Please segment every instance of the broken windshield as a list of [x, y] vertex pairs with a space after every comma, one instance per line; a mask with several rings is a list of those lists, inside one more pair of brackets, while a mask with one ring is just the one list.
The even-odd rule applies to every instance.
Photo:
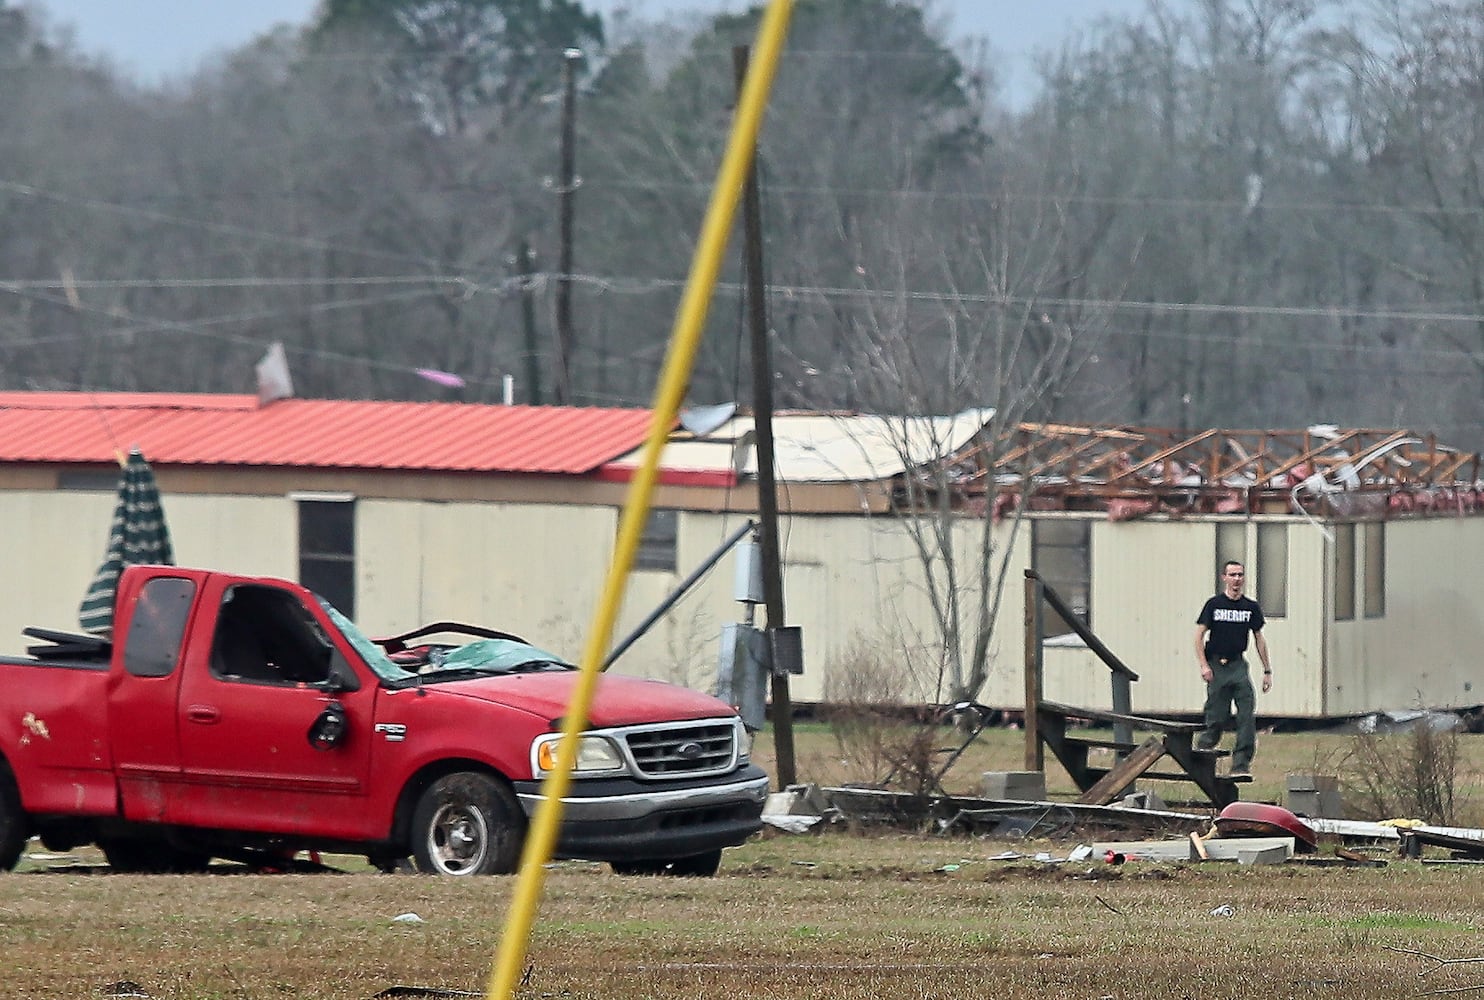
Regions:
[[407, 679], [409, 671], [391, 660], [384, 649], [365, 635], [351, 620], [346, 617], [327, 601], [321, 598], [320, 602], [331, 621], [340, 631], [375, 674], [383, 681], [403, 681]]
[[450, 672], [511, 673], [545, 669], [571, 669], [571, 665], [559, 657], [523, 642], [506, 639], [478, 639], [464, 645], [435, 652], [421, 672], [423, 676], [434, 679], [441, 673]]

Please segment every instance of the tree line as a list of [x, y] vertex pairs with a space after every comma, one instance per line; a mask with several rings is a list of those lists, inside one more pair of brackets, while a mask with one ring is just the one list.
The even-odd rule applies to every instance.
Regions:
[[[1010, 418], [1182, 427], [1407, 426], [1473, 449], [1484, 426], [1484, 11], [1471, 0], [1151, 0], [1140, 16], [1085, 23], [1043, 59], [1030, 92], [1006, 94], [992, 40], [953, 42], [931, 0], [799, 0], [758, 152], [777, 406], [932, 414], [993, 405]], [[263, 35], [184, 79], [148, 87], [77, 51], [36, 7], [0, 2], [0, 388], [248, 392], [266, 345], [283, 342], [301, 396], [500, 401], [511, 377], [515, 402], [646, 405], [653, 389], [734, 105], [733, 51], [753, 39], [762, 10], [683, 22], [598, 17], [576, 0], [325, 0], [310, 26]], [[713, 302], [691, 400], [746, 400], [750, 383], [738, 245]], [[561, 295], [570, 295], [571, 347], [567, 379], [558, 378], [557, 323]], [[563, 124], [571, 123], [573, 176], [562, 174]], [[558, 217], [565, 198], [574, 224], [565, 246]], [[575, 70], [575, 101], [565, 101], [563, 70]]]

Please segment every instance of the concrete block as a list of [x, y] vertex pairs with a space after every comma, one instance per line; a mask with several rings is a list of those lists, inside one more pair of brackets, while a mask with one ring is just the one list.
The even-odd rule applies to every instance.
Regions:
[[1296, 815], [1311, 817], [1342, 818], [1345, 812], [1338, 777], [1330, 775], [1300, 774], [1288, 774], [1286, 781], [1286, 795], [1285, 806]]
[[1281, 864], [1289, 860], [1292, 852], [1282, 845], [1275, 845], [1266, 847], [1239, 848], [1237, 854], [1238, 865], [1250, 865]]
[[[1292, 837], [1245, 838], [1219, 837], [1203, 841], [1209, 859], [1215, 861], [1241, 861], [1241, 856], [1245, 852], [1255, 857], [1261, 855], [1265, 860], [1259, 862], [1249, 861], [1244, 863], [1276, 863], [1287, 860], [1293, 856], [1295, 841]], [[1281, 859], [1276, 857], [1277, 853], [1282, 853]], [[1270, 855], [1269, 851], [1276, 852]]]
[[1126, 795], [1110, 804], [1110, 808], [1134, 809], [1139, 810], [1166, 810], [1166, 803], [1157, 793], [1151, 790], [1141, 790]]
[[1012, 771], [1008, 772], [983, 772], [981, 778], [981, 794], [985, 799], [1005, 800], [1046, 801], [1045, 773], [1041, 771]]
[[1129, 861], [1169, 862], [1195, 860], [1194, 846], [1187, 837], [1175, 840], [1148, 841], [1106, 842], [1099, 841], [1093, 844], [1092, 861], [1104, 860], [1109, 854], [1122, 855]]

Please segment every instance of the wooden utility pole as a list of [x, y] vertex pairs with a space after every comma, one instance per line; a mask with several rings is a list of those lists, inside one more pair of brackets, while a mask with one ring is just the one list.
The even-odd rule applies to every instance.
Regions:
[[517, 250], [515, 268], [520, 277], [520, 292], [524, 334], [525, 374], [528, 386], [528, 403], [532, 405], [542, 405], [541, 376], [537, 338], [534, 298], [532, 284], [534, 253], [527, 239], [522, 239]]
[[[743, 192], [744, 248], [751, 355], [759, 501], [759, 536], [764, 600], [770, 637], [785, 624], [783, 589], [778, 538], [778, 514], [772, 427], [772, 369], [769, 350], [764, 279], [760, 205], [755, 148]], [[770, 668], [772, 717], [779, 785], [784, 788], [797, 782], [792, 720], [792, 708], [788, 674]], [[746, 45], [733, 48], [736, 89], [740, 96], [747, 70], [749, 51]]]
[[564, 89], [561, 137], [561, 171], [559, 192], [559, 271], [555, 312], [556, 316], [557, 360], [555, 379], [556, 402], [561, 405], [569, 404], [572, 398], [571, 369], [573, 342], [571, 307], [571, 278], [573, 266], [573, 222], [576, 181], [575, 164], [576, 66], [583, 54], [579, 49], [569, 48], [563, 52], [563, 81]]

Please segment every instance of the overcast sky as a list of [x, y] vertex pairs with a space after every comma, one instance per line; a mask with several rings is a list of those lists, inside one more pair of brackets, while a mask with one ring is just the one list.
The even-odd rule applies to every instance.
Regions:
[[[317, 4], [315, 0], [35, 0], [56, 25], [71, 25], [83, 51], [105, 54], [118, 66], [149, 82], [189, 72], [206, 56], [241, 44], [278, 23], [304, 24]], [[996, 54], [1008, 61], [1001, 74], [1012, 84], [1028, 78], [1035, 49], [1052, 47], [1070, 30], [1106, 13], [1131, 14], [1143, 8], [1143, 0], [937, 0], [936, 9], [950, 16], [954, 33], [980, 35], [990, 40]], [[640, 17], [660, 17], [671, 11], [709, 12], [745, 10], [750, 0], [585, 0], [584, 6], [607, 15], [624, 6]]]

